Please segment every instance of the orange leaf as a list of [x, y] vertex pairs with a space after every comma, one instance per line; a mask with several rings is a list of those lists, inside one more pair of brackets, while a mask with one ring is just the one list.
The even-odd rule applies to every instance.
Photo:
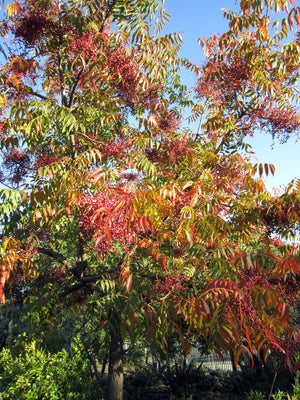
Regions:
[[263, 24], [260, 28], [264, 35], [264, 39], [267, 39], [268, 35], [268, 31], [266, 26], [264, 25]]
[[162, 254], [161, 261], [161, 265], [163, 270], [165, 271], [166, 269], [166, 255], [164, 254]]
[[5, 304], [5, 300], [4, 289], [3, 291], [4, 287], [1, 283], [0, 285], [0, 299], [3, 304]]
[[40, 223], [42, 219], [42, 215], [40, 211], [40, 210], [37, 209], [35, 213], [35, 217], [38, 223], [40, 224]]
[[153, 314], [151, 308], [149, 307], [148, 306], [146, 312], [148, 317], [151, 322], [152, 320]]
[[108, 240], [109, 246], [112, 246], [112, 238], [111, 233], [109, 229], [108, 225], [106, 225], [105, 228], [106, 235]]
[[253, 347], [251, 341], [250, 334], [250, 330], [248, 326], [245, 326], [245, 332], [248, 344], [251, 351], [253, 354]]
[[238, 361], [242, 351], [242, 347], [237, 348], [239, 349], [235, 349], [234, 354], [234, 365], [237, 370], [238, 368]]
[[126, 289], [125, 293], [129, 292], [130, 289], [132, 285], [132, 273], [130, 273], [126, 281]]
[[105, 177], [105, 174], [101, 168], [97, 168], [99, 169], [96, 169], [87, 176], [85, 180], [86, 182], [86, 183], [93, 178], [94, 178], [94, 185], [96, 185], [99, 181]]
[[153, 256], [155, 251], [155, 247], [151, 247], [149, 254], [151, 256]]
[[210, 314], [210, 309], [207, 303], [204, 299], [201, 299], [201, 302], [206, 314], [209, 316]]

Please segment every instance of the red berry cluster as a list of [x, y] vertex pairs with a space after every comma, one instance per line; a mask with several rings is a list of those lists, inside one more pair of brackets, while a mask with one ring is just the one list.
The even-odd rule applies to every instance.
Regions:
[[25, 150], [21, 151], [17, 149], [13, 149], [8, 152], [4, 154], [4, 160], [3, 164], [5, 168], [8, 173], [10, 182], [14, 184], [19, 184], [26, 179], [27, 174], [30, 167], [30, 162], [31, 160], [29, 154]]
[[162, 131], [166, 133], [172, 133], [176, 132], [181, 123], [181, 121], [179, 117], [173, 112], [167, 109], [163, 109], [165, 110], [160, 111], [155, 117], [157, 124], [157, 128], [159, 135], [161, 131]]
[[94, 30], [91, 30], [86, 32], [82, 32], [80, 36], [70, 36], [69, 41], [68, 49], [77, 55], [80, 54], [87, 60], [94, 62], [96, 62], [100, 54], [102, 53], [101, 48], [101, 42], [98, 40]]
[[49, 275], [55, 280], [55, 282], [63, 281], [65, 280], [65, 276], [66, 272], [64, 267], [62, 267], [55, 265], [57, 266], [52, 266], [49, 271]]
[[299, 299], [298, 292], [299, 294], [300, 280], [300, 276], [298, 275], [296, 276], [289, 276], [284, 278], [282, 277], [275, 277], [269, 278], [269, 281], [272, 286], [278, 290], [282, 297], [296, 310]]
[[288, 228], [292, 226], [295, 222], [294, 216], [298, 216], [300, 213], [300, 205], [288, 202], [284, 203], [279, 203], [278, 199], [274, 198], [265, 206], [260, 206], [257, 210], [259, 214], [266, 224], [268, 228], [269, 232], [279, 232], [283, 228]]
[[216, 102], [225, 102], [227, 103], [231, 101], [231, 96], [234, 97], [236, 92], [246, 85], [250, 83], [251, 74], [248, 66], [246, 60], [240, 57], [236, 57], [230, 64], [222, 63], [213, 60], [209, 60], [203, 70], [202, 76], [198, 81], [195, 90], [199, 98], [214, 97]]
[[21, 8], [20, 12], [14, 19], [14, 33], [16, 37], [21, 39], [29, 47], [40, 44], [43, 38], [49, 37], [54, 38], [62, 38], [66, 33], [70, 34], [74, 32], [74, 23], [71, 22], [71, 17], [66, 13], [62, 18], [62, 8], [64, 8], [64, 1], [59, 5], [52, 2], [35, 0], [27, 0]]
[[295, 360], [295, 356], [299, 354], [300, 350], [300, 343], [299, 332], [297, 336], [297, 334], [292, 337], [288, 336], [279, 338], [277, 340], [279, 345], [283, 350], [284, 348], [284, 352], [281, 351], [277, 346], [271, 345], [271, 352], [274, 353], [278, 354], [279, 357], [281, 362], [280, 368], [285, 369], [288, 367], [291, 372], [294, 372], [293, 361], [291, 360]]
[[221, 70], [223, 77], [223, 83], [225, 90], [234, 92], [240, 90], [244, 86], [249, 83], [250, 83], [251, 75], [250, 71], [249, 66], [245, 58], [235, 57], [233, 61], [232, 61], [230, 65], [225, 65]]
[[109, 79], [105, 78], [107, 82], [118, 91], [119, 95], [123, 97], [128, 104], [133, 105], [139, 104], [151, 109], [158, 103], [158, 93], [160, 89], [158, 85], [153, 84], [146, 79], [135, 60], [134, 56], [128, 53], [127, 49], [123, 46], [121, 46], [116, 49], [110, 50], [107, 54], [107, 68], [109, 71]]
[[242, 185], [243, 188], [244, 182], [244, 178], [245, 174], [241, 167], [241, 160], [239, 159], [235, 160], [232, 158], [227, 157], [223, 157], [211, 173], [214, 177], [214, 183], [217, 188], [220, 189], [229, 194], [231, 193], [235, 193], [239, 190]]
[[299, 131], [300, 127], [300, 118], [295, 107], [290, 106], [283, 109], [275, 106], [269, 105], [268, 107], [264, 104], [256, 111], [256, 115], [260, 120], [260, 127], [267, 129], [271, 133], [273, 137], [279, 134], [285, 134], [282, 138], [282, 142], [284, 142], [288, 139], [290, 134], [294, 132]]
[[170, 294], [176, 297], [181, 293], [179, 292], [184, 292], [188, 289], [182, 284], [189, 278], [187, 276], [181, 275], [175, 270], [174, 270], [173, 274], [167, 274], [164, 280], [156, 277], [156, 283], [150, 287], [150, 292], [147, 296], [148, 300], [158, 299], [165, 296]]
[[138, 179], [139, 175], [137, 173], [131, 172], [126, 172], [122, 174], [122, 179], [123, 179], [129, 182], [132, 181], [134, 181]]
[[134, 63], [134, 59], [129, 55], [124, 47], [120, 47], [113, 51], [110, 51], [107, 55], [107, 61], [112, 85], [123, 95], [126, 100], [137, 102], [138, 98], [139, 87], [141, 76], [136, 64]]
[[128, 139], [119, 139], [117, 140], [111, 140], [108, 142], [104, 142], [101, 146], [101, 153], [102, 153], [104, 157], [108, 157], [108, 158], [112, 157], [116, 160], [124, 159], [125, 156], [130, 148], [130, 143]]
[[245, 321], [245, 320], [253, 326], [260, 326], [261, 320], [253, 303], [253, 300], [251, 294], [245, 290], [241, 290], [239, 296], [233, 297], [235, 298], [230, 299], [226, 305], [225, 310], [226, 314], [232, 314], [236, 317], [237, 316], [239, 317], [241, 322]]
[[297, 305], [299, 288], [300, 276], [290, 276], [286, 278], [281, 277], [277, 277], [270, 273], [270, 276], [266, 275], [261, 272], [251, 270], [253, 271], [241, 272], [240, 275], [240, 286], [243, 293], [243, 304], [241, 309], [243, 312], [247, 312], [248, 317], [255, 314], [255, 312], [252, 305], [251, 290], [256, 286], [268, 288], [276, 291], [281, 298], [290, 305], [296, 309]]
[[166, 162], [173, 164], [177, 163], [182, 157], [186, 157], [191, 151], [191, 147], [188, 139], [179, 140], [181, 139], [168, 139], [161, 143], [159, 149], [151, 148], [153, 149], [147, 149], [146, 152], [147, 158], [153, 162], [167, 163]]
[[45, 155], [41, 154], [36, 156], [35, 167], [37, 168], [46, 166], [60, 161], [62, 157], [58, 157], [53, 155]]
[[37, 9], [35, 10], [31, 10], [22, 18], [18, 22], [15, 31], [15, 36], [22, 39], [29, 45], [33, 45], [39, 42], [46, 29], [48, 29], [53, 25], [53, 21], [51, 21], [45, 12], [41, 10]]

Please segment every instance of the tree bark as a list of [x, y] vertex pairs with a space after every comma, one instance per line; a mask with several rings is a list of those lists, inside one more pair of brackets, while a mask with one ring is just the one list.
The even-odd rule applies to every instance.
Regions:
[[108, 383], [107, 400], [123, 400], [123, 386], [124, 382], [123, 359], [123, 342], [121, 334], [120, 323], [120, 319], [116, 312], [113, 312], [111, 316], [112, 325], [110, 329], [110, 337], [109, 360]]

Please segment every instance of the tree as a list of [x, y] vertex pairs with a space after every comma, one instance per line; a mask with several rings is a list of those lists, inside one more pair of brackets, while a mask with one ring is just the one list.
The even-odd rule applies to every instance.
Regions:
[[[201, 336], [209, 348], [218, 353], [232, 351], [236, 364], [241, 352], [253, 353], [273, 349], [284, 353], [283, 342], [288, 338], [299, 340], [298, 330], [290, 321], [290, 309], [295, 305], [300, 267], [296, 247], [282, 241], [285, 235], [295, 232], [299, 219], [299, 183], [282, 197], [274, 199], [268, 194], [261, 179], [255, 179], [256, 172], [274, 172], [273, 165], [253, 166], [241, 149], [248, 150], [241, 141], [255, 126], [271, 127], [280, 107], [289, 112], [286, 124], [278, 123], [276, 132], [290, 133], [298, 128], [298, 118], [289, 100], [298, 71], [298, 53], [284, 46], [273, 69], [264, 61], [266, 52], [274, 52], [263, 22], [264, 5], [281, 11], [287, 4], [264, 2], [241, 2], [241, 16], [228, 13], [231, 28], [226, 35], [208, 40], [209, 59], [202, 69], [186, 64], [202, 73], [196, 88], [197, 97], [205, 102], [194, 105], [193, 115], [201, 118], [198, 133], [179, 128], [182, 108], [190, 103], [178, 76], [180, 64], [177, 55], [181, 39], [178, 34], [159, 36], [167, 17], [162, 2], [140, 0], [84, 1], [61, 2], [57, 1], [32, 0], [23, 5], [16, 2], [7, 5], [6, 20], [2, 23], [3, 51], [3, 66], [1, 70], [2, 105], [1, 142], [3, 165], [2, 184], [9, 186], [2, 190], [1, 298], [4, 303], [10, 285], [34, 278], [34, 274], [52, 276], [56, 285], [46, 285], [49, 295], [68, 306], [77, 306], [107, 332], [110, 342], [108, 399], [123, 399], [123, 339], [128, 334], [133, 343], [143, 332], [154, 350], [164, 349], [169, 334], [176, 332], [186, 353], [191, 351], [189, 340], [190, 336]], [[261, 97], [269, 107], [267, 114], [262, 116]], [[293, 70], [294, 76], [282, 72], [282, 63]], [[297, 23], [299, 13], [296, 7], [289, 14]], [[243, 53], [251, 61], [249, 65], [240, 65]], [[287, 208], [289, 212], [288, 218], [278, 218]], [[286, 362], [291, 366], [291, 354], [286, 352]], [[281, 241], [271, 234], [277, 231], [282, 235]], [[286, 33], [285, 23], [277, 35]], [[267, 78], [256, 73], [259, 66]]]
[[[243, 138], [253, 134], [255, 130], [266, 131], [284, 142], [292, 135], [299, 132], [299, 117], [295, 103], [298, 98], [297, 84], [299, 77], [299, 6], [289, 9], [289, 5], [296, 5], [294, 0], [281, 2], [274, 1], [260, 1], [253, 3], [246, 1], [240, 1], [240, 14], [225, 10], [224, 15], [229, 21], [229, 31], [220, 36], [214, 35], [206, 41], [203, 37], [199, 40], [208, 58], [200, 70], [194, 67], [201, 75], [195, 89], [198, 97], [202, 102], [195, 107], [195, 115], [206, 115], [206, 123], [201, 125], [210, 138], [218, 142], [217, 151], [225, 151], [227, 146], [231, 150], [233, 145], [240, 144]], [[284, 13], [284, 18], [272, 21], [271, 18], [274, 13]]]
[[[126, 272], [127, 259], [136, 253], [137, 233], [150, 227], [147, 217], [138, 215], [133, 209], [134, 192], [131, 183], [136, 170], [142, 175], [145, 168], [143, 153], [144, 143], [151, 141], [152, 131], [168, 129], [171, 125], [167, 118], [176, 120], [176, 110], [172, 111], [177, 100], [173, 86], [166, 86], [168, 80], [176, 79], [177, 60], [176, 56], [180, 39], [179, 35], [160, 36], [160, 32], [168, 17], [161, 2], [112, 0], [100, 2], [31, 1], [20, 5], [17, 1], [6, 7], [7, 18], [2, 25], [2, 36], [6, 46], [1, 73], [2, 101], [1, 147], [3, 151], [3, 169], [2, 184], [9, 186], [2, 191], [4, 217], [3, 222], [1, 273], [1, 298], [4, 302], [4, 284], [33, 275], [46, 257], [53, 261], [47, 265], [53, 275], [60, 265], [60, 275], [67, 275], [61, 286], [61, 297], [76, 297], [75, 301], [97, 304], [103, 323], [109, 317], [108, 330], [111, 336], [108, 398], [122, 398], [123, 383], [121, 322], [125, 291], [118, 282], [120, 271], [129, 291], [131, 277]], [[133, 123], [142, 121], [142, 115], [148, 115], [149, 122], [136, 129]], [[130, 217], [123, 211], [125, 206], [129, 207]], [[155, 23], [152, 34], [149, 27], [151, 22]]]

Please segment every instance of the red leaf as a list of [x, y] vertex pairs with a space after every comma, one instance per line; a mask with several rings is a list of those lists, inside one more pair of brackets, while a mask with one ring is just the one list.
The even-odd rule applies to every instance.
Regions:
[[269, 168], [272, 175], [274, 176], [275, 172], [275, 166], [273, 164], [269, 164]]
[[104, 32], [101, 32], [101, 35], [106, 46], [107, 46], [108, 35]]

